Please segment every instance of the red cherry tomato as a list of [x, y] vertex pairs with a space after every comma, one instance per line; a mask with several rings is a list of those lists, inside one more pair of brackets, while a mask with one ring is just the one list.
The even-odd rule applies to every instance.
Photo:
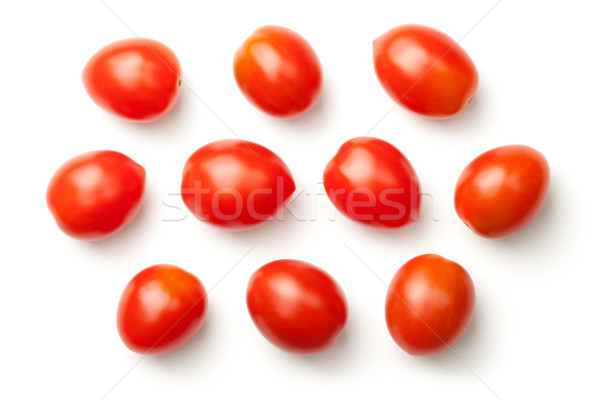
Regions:
[[391, 29], [373, 42], [374, 67], [379, 81], [392, 99], [413, 112], [432, 118], [449, 118], [461, 112], [474, 96], [478, 85], [478, 75], [475, 65], [458, 43], [440, 31], [425, 26], [415, 25], [404, 25]]
[[178, 99], [181, 83], [181, 69], [178, 59], [171, 49], [157, 41], [149, 39], [132, 38], [117, 41], [104, 47], [94, 54], [83, 69], [82, 79], [86, 90], [95, 103], [110, 113], [135, 122], [148, 122], [156, 120], [168, 113], [173, 107]]
[[420, 187], [418, 178], [411, 164], [401, 152], [391, 144], [380, 139], [368, 137], [358, 137], [345, 142], [326, 166], [323, 177], [326, 193], [337, 209], [351, 219], [376, 229], [387, 230], [401, 227], [418, 219], [420, 206]]
[[504, 238], [515, 234], [524, 229], [536, 216], [542, 208], [548, 191], [550, 175], [549, 166], [544, 156], [535, 149], [521, 145], [510, 145], [496, 148], [488, 151], [475, 158], [463, 171], [456, 184], [454, 201], [457, 214], [469, 228], [479, 235], [490, 238]]
[[122, 295], [118, 306], [117, 317], [117, 324], [119, 335], [127, 347], [133, 351], [149, 355], [159, 355], [171, 352], [179, 348], [192, 339], [202, 326], [205, 316], [207, 304], [207, 292], [199, 279], [191, 273], [172, 265], [162, 264], [146, 268], [137, 274], [127, 285]]
[[238, 140], [220, 140], [203, 146], [191, 155], [184, 166], [181, 188], [183, 201], [189, 210], [199, 219], [215, 226], [232, 230], [250, 229], [274, 218], [295, 190], [295, 185], [289, 169], [277, 155], [268, 149], [256, 143]]
[[344, 328], [347, 317], [347, 303], [342, 289], [330, 275], [312, 264], [295, 260], [277, 260], [262, 266], [250, 278], [247, 289], [247, 307], [253, 322], [265, 338], [280, 349], [297, 354], [310, 354], [322, 352], [334, 344]]
[[234, 58], [234, 73], [237, 84], [244, 95], [254, 106], [271, 115], [283, 118], [294, 118], [298, 117], [310, 109], [319, 100], [322, 84], [322, 75], [320, 62], [316, 54], [308, 42], [295, 32], [286, 28], [275, 26], [263, 26], [252, 33], [238, 49]]
[[387, 327], [394, 341], [409, 354], [423, 356], [439, 354], [455, 344], [467, 329], [472, 318], [475, 302], [475, 292], [473, 283], [469, 275], [459, 264], [437, 255], [428, 254], [413, 258], [401, 267], [394, 276], [388, 288], [385, 307]]
[[71, 159], [62, 165], [55, 173], [48, 186], [46, 195], [47, 205], [60, 229], [69, 236], [84, 240], [100, 240], [117, 233], [132, 220], [141, 207], [145, 186], [145, 169], [126, 155], [113, 151], [95, 151], [82, 154]]

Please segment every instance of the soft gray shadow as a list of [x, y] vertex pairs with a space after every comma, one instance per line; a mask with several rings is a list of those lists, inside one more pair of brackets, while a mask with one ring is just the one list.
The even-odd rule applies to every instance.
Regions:
[[479, 122], [481, 122], [485, 108], [481, 105], [486, 103], [485, 92], [480, 88], [470, 102], [461, 113], [451, 118], [445, 119], [427, 119], [435, 124], [442, 125], [444, 129], [449, 128], [460, 128], [468, 126], [472, 126]]
[[183, 132], [188, 123], [184, 117], [186, 112], [186, 107], [189, 107], [191, 93], [184, 87], [182, 87], [178, 101], [170, 111], [164, 117], [152, 122], [135, 122], [124, 120], [114, 116], [108, 115], [106, 117], [111, 119], [111, 123], [120, 125], [127, 132], [123, 134], [134, 134], [155, 137], [157, 136], [168, 135], [171, 141], [173, 133]]
[[423, 362], [448, 371], [455, 370], [457, 374], [463, 374], [466, 368], [467, 370], [480, 371], [490, 364], [493, 353], [491, 350], [496, 344], [484, 341], [494, 337], [483, 333], [484, 329], [485, 321], [482, 317], [485, 312], [481, 311], [481, 307], [476, 306], [475, 312], [469, 328], [455, 345], [450, 349], [438, 355], [427, 357], [419, 357]]
[[346, 366], [350, 366], [351, 350], [351, 341], [352, 339], [350, 330], [348, 326], [346, 327], [334, 345], [328, 349], [320, 353], [309, 355], [300, 356], [296, 355], [290, 355], [298, 360], [298, 362], [306, 363], [312, 367], [327, 370], [342, 370]]
[[397, 108], [402, 110], [395, 112], [402, 112], [409, 113], [416, 122], [426, 125], [428, 128], [432, 128], [442, 133], [448, 133], [450, 132], [462, 134], [475, 134], [479, 135], [483, 133], [479, 128], [485, 126], [490, 120], [487, 114], [491, 107], [489, 99], [486, 95], [485, 89], [480, 87], [471, 101], [463, 111], [457, 115], [453, 117], [445, 119], [433, 119], [422, 116], [409, 111], [400, 106]]
[[204, 322], [198, 333], [186, 344], [173, 352], [158, 356], [152, 357], [153, 361], [169, 369], [187, 370], [191, 370], [193, 366], [200, 364], [205, 360], [208, 362], [215, 359], [212, 357], [208, 357], [206, 353], [213, 349], [213, 340], [215, 336], [219, 334], [214, 328], [212, 320], [213, 318], [210, 304], [207, 309], [207, 314]]
[[[379, 241], [386, 241], [394, 243], [402, 243], [423, 236], [424, 232], [428, 229], [427, 223], [419, 218], [420, 219], [409, 224], [393, 230], [378, 230], [354, 221], [349, 221], [352, 226], [352, 235], [367, 235], [377, 239]], [[336, 217], [336, 221], [329, 221], [336, 224], [338, 218], [347, 218], [339, 212]]]
[[[264, 241], [272, 243], [282, 239], [291, 235], [297, 230], [299, 223], [288, 210], [284, 210], [281, 217], [277, 217], [258, 226], [247, 230], [239, 231], [232, 231], [213, 226], [208, 227], [215, 232], [212, 236], [222, 236], [224, 240], [234, 240], [250, 244], [255, 244]], [[207, 224], [202, 221], [198, 221], [199, 224]]]
[[528, 252], [532, 252], [535, 248], [543, 247], [550, 251], [561, 251], [561, 246], [556, 241], [562, 239], [556, 235], [557, 227], [561, 223], [557, 220], [560, 215], [558, 204], [556, 202], [555, 185], [551, 185], [545, 203], [536, 218], [522, 231], [508, 238], [497, 240], [499, 245], [509, 247], [514, 250]]
[[133, 248], [136, 241], [142, 240], [145, 225], [148, 221], [149, 214], [148, 209], [149, 198], [145, 195], [143, 201], [141, 208], [131, 222], [120, 231], [112, 236], [102, 240], [87, 242], [89, 247], [100, 252], [107, 252], [111, 254], [115, 254], [115, 252], [126, 251]]
[[351, 358], [353, 357], [352, 350], [353, 341], [352, 328], [355, 323], [353, 317], [349, 316], [348, 320], [341, 334], [333, 345], [327, 349], [319, 353], [303, 355], [288, 352], [280, 349], [270, 343], [265, 343], [265, 347], [268, 346], [273, 352], [277, 354], [279, 360], [284, 363], [294, 363], [299, 366], [306, 367], [336, 374], [344, 371], [352, 367]]
[[270, 117], [270, 122], [280, 130], [282, 134], [291, 134], [309, 138], [313, 140], [327, 132], [326, 122], [331, 115], [330, 97], [326, 87], [324, 87], [319, 101], [309, 110], [303, 115], [294, 119], [274, 119]]

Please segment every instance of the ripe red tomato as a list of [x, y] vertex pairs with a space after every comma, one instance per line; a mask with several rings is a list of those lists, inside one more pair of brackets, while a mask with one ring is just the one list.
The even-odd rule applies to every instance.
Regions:
[[234, 58], [234, 73], [237, 84], [244, 95], [254, 106], [271, 115], [283, 118], [297, 118], [316, 104], [320, 96], [322, 84], [322, 75], [320, 62], [316, 54], [308, 42], [295, 32], [286, 28], [275, 26], [264, 26], [254, 31], [238, 49]]
[[478, 85], [478, 75], [475, 65], [460, 45], [442, 32], [425, 26], [415, 25], [404, 25], [391, 29], [373, 42], [374, 65], [378, 79], [392, 99], [413, 112], [432, 118], [449, 118], [461, 112], [474, 96]]
[[334, 344], [344, 328], [347, 317], [347, 303], [342, 289], [330, 275], [312, 264], [295, 260], [277, 260], [262, 266], [250, 278], [247, 289], [247, 307], [253, 322], [265, 338], [280, 349], [297, 354], [310, 354], [322, 352]]
[[536, 216], [542, 208], [548, 191], [550, 175], [549, 166], [544, 156], [535, 149], [521, 145], [510, 145], [496, 148], [488, 151], [475, 158], [463, 171], [456, 184], [454, 201], [457, 214], [470, 229], [479, 235], [490, 238], [504, 238], [515, 234], [524, 229]]
[[204, 145], [191, 155], [184, 166], [181, 188], [183, 201], [189, 210], [199, 219], [215, 226], [232, 230], [243, 230], [252, 228], [272, 219], [280, 211], [295, 189], [295, 184], [287, 166], [275, 153], [256, 143], [238, 140], [221, 140]]
[[434, 254], [426, 254], [411, 259], [398, 270], [390, 283], [387, 294], [385, 308], [387, 327], [394, 341], [409, 354], [423, 356], [439, 354], [455, 344], [467, 329], [472, 318], [475, 302], [475, 292], [473, 283], [469, 275], [459, 264]]
[[145, 169], [126, 155], [113, 151], [95, 151], [82, 154], [67, 161], [55, 173], [48, 186], [46, 197], [47, 205], [60, 229], [69, 236], [84, 240], [100, 240], [115, 234], [128, 224], [134, 217], [141, 207], [145, 186]]
[[349, 140], [342, 145], [335, 156], [330, 160], [325, 169], [323, 177], [324, 185], [327, 195], [338, 210], [351, 219], [376, 229], [387, 230], [401, 227], [418, 219], [420, 206], [420, 187], [418, 178], [411, 164], [401, 152], [391, 144], [380, 139], [369, 137], [360, 137]]
[[122, 295], [118, 306], [117, 317], [117, 326], [120, 337], [129, 349], [136, 352], [149, 355], [159, 355], [171, 352], [181, 347], [193, 338], [203, 324], [207, 305], [207, 292], [199, 279], [191, 273], [172, 265], [162, 264], [146, 268], [137, 274], [127, 285]]
[[83, 69], [82, 79], [86, 90], [95, 103], [110, 113], [135, 122], [149, 122], [159, 119], [170, 111], [177, 101], [179, 95], [181, 83], [181, 69], [178, 59], [171, 49], [159, 42], [151, 39], [132, 38], [116, 41], [104, 47], [94, 54]]

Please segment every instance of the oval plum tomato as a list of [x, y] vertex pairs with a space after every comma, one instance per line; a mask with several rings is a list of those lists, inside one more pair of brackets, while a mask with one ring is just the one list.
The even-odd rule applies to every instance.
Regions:
[[212, 225], [231, 230], [243, 230], [252, 228], [272, 219], [282, 208], [295, 190], [295, 185], [290, 171], [283, 161], [272, 151], [256, 143], [238, 140], [220, 140], [201, 147], [189, 157], [184, 167], [181, 188], [182, 198], [188, 209], [199, 219]]
[[375, 40], [373, 44], [374, 65], [377, 76], [383, 87], [393, 100], [413, 112], [432, 118], [449, 118], [461, 112], [473, 98], [478, 85], [478, 75], [475, 65], [459, 44], [443, 33], [429, 27], [417, 25], [403, 25], [392, 29]]
[[86, 90], [94, 102], [102, 108], [115, 115], [136, 122], [148, 122], [156, 120], [168, 113], [176, 103], [179, 96], [181, 81], [181, 69], [178, 59], [171, 49], [159, 42], [151, 39], [132, 38], [117, 41], [104, 47], [94, 54], [87, 63], [83, 71], [82, 78]]
[[548, 164], [544, 156], [533, 148], [522, 145], [508, 145], [489, 150], [476, 158], [463, 170], [456, 184], [454, 202], [457, 214], [470, 229], [481, 236], [489, 238], [505, 238], [515, 234], [524, 229], [534, 219], [541, 209], [545, 201], [549, 186], [550, 173]]
[[412, 166], [405, 156], [391, 144], [380, 139], [369, 137], [358, 137], [345, 142], [326, 166], [323, 177], [325, 190], [330, 200], [341, 213], [356, 221], [376, 229], [387, 230], [401, 227], [418, 219], [420, 207], [420, 186], [418, 178]]
[[347, 305], [345, 296], [341, 288], [331, 276], [314, 265], [296, 260], [277, 260], [262, 266], [250, 278], [247, 289], [247, 305], [249, 313], [254, 323], [263, 336], [274, 345], [286, 351], [298, 354], [311, 354], [324, 351], [334, 344], [343, 330], [347, 317]]
[[238, 49], [234, 58], [234, 74], [238, 86], [244, 95], [252, 104], [266, 113], [281, 118], [297, 118], [316, 104], [320, 96], [322, 84], [322, 75], [320, 62], [316, 54], [308, 42], [294, 31], [278, 26], [264, 26], [254, 31]]
[[147, 355], [159, 355], [171, 352], [181, 347], [192, 339], [202, 326], [205, 316], [207, 305], [207, 293], [201, 281], [194, 275], [176, 266], [165, 264], [160, 264], [145, 269], [138, 273], [127, 285], [122, 295], [118, 306], [117, 317], [117, 325], [119, 334], [124, 343], [130, 350]]
[[396, 272], [389, 286], [386, 299], [385, 312], [387, 327], [394, 341], [410, 355], [427, 356], [439, 354], [455, 344], [467, 329], [472, 318], [475, 302], [475, 292], [473, 283], [469, 275], [459, 264], [434, 254], [426, 254], [411, 259]]
[[115, 234], [128, 224], [134, 217], [141, 207], [145, 186], [145, 169], [126, 155], [113, 151], [95, 151], [82, 154], [67, 161], [55, 172], [48, 186], [46, 195], [47, 205], [60, 229], [73, 238], [85, 240], [100, 240]]

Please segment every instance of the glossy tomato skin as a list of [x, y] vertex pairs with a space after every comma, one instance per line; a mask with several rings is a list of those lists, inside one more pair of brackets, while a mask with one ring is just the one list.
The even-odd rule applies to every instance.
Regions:
[[295, 118], [301, 116], [316, 104], [320, 96], [322, 87], [322, 72], [320, 62], [315, 52], [307, 41], [297, 33], [289, 29], [277, 26], [263, 26], [254, 31], [237, 50], [234, 59], [234, 75], [239, 88], [247, 99], [255, 106], [266, 113], [281, 118]]
[[312, 264], [296, 260], [277, 260], [262, 266], [250, 278], [247, 289], [247, 307], [252, 320], [262, 335], [274, 345], [285, 351], [298, 354], [312, 354], [324, 351], [334, 344], [343, 330], [347, 319], [347, 302], [342, 289], [330, 275]]
[[194, 275], [176, 266], [165, 264], [161, 264], [146, 268], [137, 274], [127, 285], [122, 295], [118, 306], [117, 317], [117, 325], [119, 334], [124, 343], [130, 350], [147, 355], [159, 355], [171, 352], [181, 347], [193, 338], [202, 326], [205, 316], [207, 305], [207, 293], [201, 281]]
[[231, 230], [245, 230], [255, 227], [273, 219], [284, 206], [296, 188], [291, 173], [285, 163], [272, 151], [256, 143], [238, 140], [220, 140], [208, 144], [200, 148], [190, 156], [184, 167], [181, 187], [182, 197], [186, 206], [197, 218], [214, 226]]
[[467, 329], [471, 321], [475, 304], [475, 292], [473, 283], [468, 273], [458, 264], [435, 254], [426, 254], [411, 259], [396, 272], [389, 286], [386, 299], [385, 312], [387, 327], [394, 341], [410, 355], [429, 356], [441, 353], [456, 343]]
[[46, 198], [47, 205], [61, 231], [74, 238], [91, 241], [104, 239], [117, 233], [129, 223], [141, 208], [145, 187], [145, 169], [126, 155], [115, 151], [94, 151], [79, 155], [65, 162], [53, 175], [47, 189]]
[[420, 207], [420, 185], [417, 175], [407, 158], [391, 144], [380, 139], [369, 137], [359, 137], [346, 141], [326, 166], [323, 177], [324, 187], [329, 198], [340, 212], [351, 219], [375, 229], [384, 230], [396, 229], [418, 220]]
[[508, 145], [489, 150], [476, 158], [463, 170], [456, 185], [454, 201], [457, 214], [470, 229], [481, 236], [489, 238], [506, 238], [519, 232], [529, 225], [539, 212], [544, 204], [549, 187], [550, 173], [548, 162], [542, 154], [533, 148], [522, 145]]
[[134, 122], [149, 122], [159, 119], [169, 112], [175, 105], [179, 96], [181, 81], [181, 69], [179, 61], [171, 49], [159, 42], [151, 39], [133, 38], [116, 41], [102, 48], [91, 57], [84, 68], [82, 78], [86, 91], [95, 103], [110, 113]]
[[373, 44], [374, 67], [378, 78], [383, 87], [393, 100], [413, 112], [432, 118], [448, 118], [456, 115], [464, 109], [474, 96], [478, 85], [478, 73], [474, 64], [466, 52], [453, 39], [439, 31], [422, 25], [403, 25], [392, 29], [375, 40]]

